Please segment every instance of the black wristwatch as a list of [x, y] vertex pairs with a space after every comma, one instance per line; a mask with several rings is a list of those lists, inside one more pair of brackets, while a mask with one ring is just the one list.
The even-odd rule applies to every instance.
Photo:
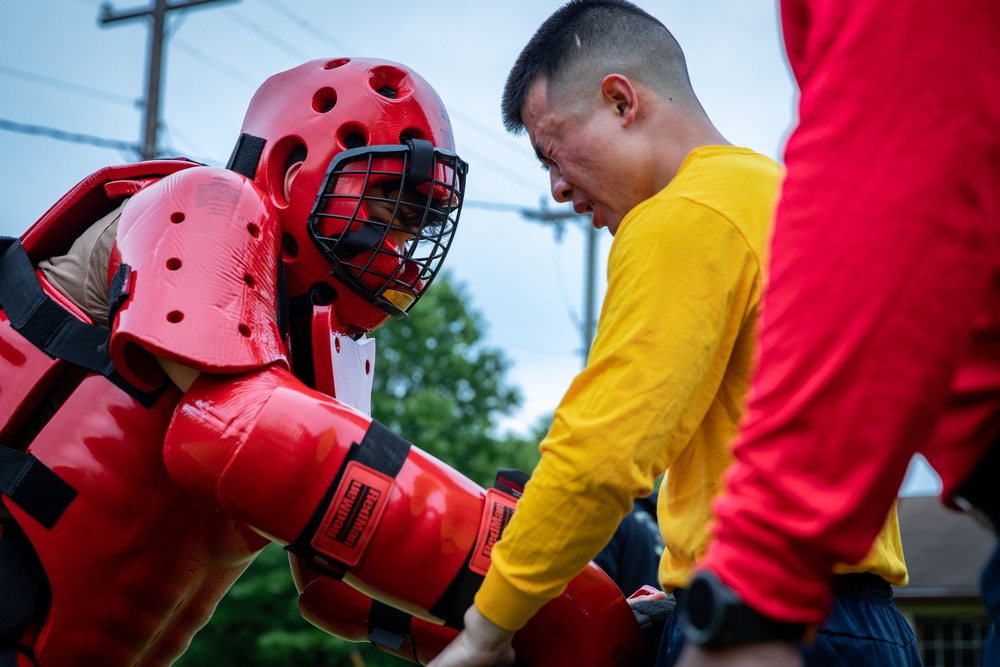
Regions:
[[709, 649], [726, 647], [743, 643], [771, 641], [797, 641], [803, 639], [807, 624], [776, 621], [761, 614], [743, 603], [737, 594], [724, 583], [710, 570], [701, 570], [693, 578], [681, 601], [689, 617], [684, 629], [686, 640]]

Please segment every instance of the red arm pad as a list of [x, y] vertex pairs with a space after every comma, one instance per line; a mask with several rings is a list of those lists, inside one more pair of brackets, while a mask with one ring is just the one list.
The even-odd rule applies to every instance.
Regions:
[[[238, 377], [200, 376], [179, 404], [165, 440], [165, 461], [172, 476], [190, 491], [215, 498], [224, 509], [277, 542], [311, 545], [318, 553], [349, 564], [352, 584], [383, 600], [419, 615], [427, 615], [458, 572], [477, 537], [484, 495], [480, 487], [432, 457], [402, 441], [407, 447], [394, 480], [355, 461], [343, 466], [353, 444], [362, 453], [379, 449], [379, 438], [394, 437], [368, 417], [304, 385], [284, 369], [274, 366]], [[341, 476], [337, 490], [331, 486]]]
[[[343, 584], [301, 569], [297, 577], [304, 615], [315, 624], [347, 638], [357, 638], [368, 625], [369, 597], [414, 616], [411, 625], [418, 657], [436, 655], [454, 633], [424, 619], [452, 615], [455, 610], [441, 607], [474, 547], [471, 566], [489, 567], [488, 553], [513, 508], [513, 499], [492, 489], [489, 493], [436, 459], [387, 432], [379, 423], [304, 385], [283, 368], [274, 366], [234, 378], [202, 375], [181, 400], [165, 439], [165, 459], [169, 473], [190, 491], [214, 498], [227, 512], [304, 557], [311, 566], [334, 571], [336, 562], [347, 566], [348, 578]], [[542, 667], [634, 664], [639, 646], [639, 627], [629, 605], [608, 576], [592, 564], [569, 584], [563, 595], [547, 604], [515, 638], [515, 649], [526, 664]]]
[[570, 581], [562, 595], [545, 604], [514, 637], [513, 646], [519, 663], [533, 667], [632, 667], [639, 664], [642, 647], [641, 630], [635, 615], [630, 606], [613, 581], [592, 561], [580, 574]]

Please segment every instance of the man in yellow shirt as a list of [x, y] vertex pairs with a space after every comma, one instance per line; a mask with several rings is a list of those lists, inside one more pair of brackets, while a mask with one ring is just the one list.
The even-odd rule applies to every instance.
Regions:
[[[655, 477], [669, 470], [659, 496], [658, 515], [666, 549], [658, 571], [665, 592], [682, 588], [706, 545], [713, 498], [719, 493], [750, 380], [765, 250], [783, 170], [770, 158], [730, 144], [714, 127], [691, 88], [683, 53], [669, 31], [652, 16], [624, 0], [574, 0], [553, 13], [524, 48], [510, 73], [503, 96], [504, 123], [512, 133], [526, 130], [539, 160], [549, 173], [553, 198], [590, 214], [594, 225], [615, 235], [608, 262], [608, 288], [589, 360], [560, 403], [551, 429], [540, 446], [542, 455], [510, 524], [492, 552], [492, 565], [465, 619], [466, 628], [431, 666], [511, 664], [510, 637], [602, 549], [636, 498], [650, 493]], [[890, 584], [905, 584], [906, 573], [894, 510], [871, 552], [859, 565], [839, 569], [837, 609], [806, 654], [807, 664], [919, 665], [913, 634], [891, 600]], [[683, 640], [676, 617], [666, 627], [656, 664], [671, 665]]]

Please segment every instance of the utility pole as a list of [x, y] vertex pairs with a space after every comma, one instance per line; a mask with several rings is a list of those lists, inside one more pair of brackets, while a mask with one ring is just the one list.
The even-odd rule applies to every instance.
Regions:
[[555, 225], [557, 240], [562, 234], [564, 221], [569, 220], [580, 221], [586, 236], [584, 278], [584, 316], [581, 328], [582, 344], [582, 360], [585, 367], [596, 328], [596, 300], [597, 296], [596, 281], [596, 264], [598, 240], [597, 229], [592, 226], [590, 214], [578, 214], [573, 211], [550, 211], [546, 205], [546, 201], [543, 198], [541, 210], [521, 209], [521, 216], [532, 221]]
[[149, 43], [147, 79], [147, 90], [145, 100], [145, 120], [144, 139], [141, 152], [142, 159], [151, 159], [157, 156], [157, 139], [159, 124], [159, 112], [161, 89], [161, 77], [165, 26], [168, 12], [215, 2], [235, 0], [190, 0], [172, 3], [167, 0], [153, 0], [153, 7], [146, 9], [133, 9], [116, 13], [111, 4], [107, 2], [102, 4], [99, 22], [101, 26], [118, 21], [148, 17], [152, 19]]

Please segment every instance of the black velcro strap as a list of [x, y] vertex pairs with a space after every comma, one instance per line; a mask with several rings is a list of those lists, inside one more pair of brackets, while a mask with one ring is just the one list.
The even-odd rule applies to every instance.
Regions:
[[412, 618], [410, 614], [388, 605], [378, 600], [373, 599], [370, 607], [368, 624], [369, 632], [373, 632], [380, 629], [389, 633], [401, 636], [409, 636]]
[[413, 662], [418, 662], [412, 643], [410, 631], [412, 616], [407, 613], [374, 599], [370, 606], [368, 623], [369, 633], [368, 638], [369, 642], [391, 653], [399, 655], [408, 641], [410, 642], [409, 650], [405, 652], [413, 655], [402, 655]]
[[465, 559], [462, 566], [429, 612], [444, 620], [444, 626], [460, 630], [464, 627], [464, 613], [472, 605], [474, 597], [480, 587], [489, 564], [489, 555], [493, 546], [500, 538], [513, 514], [515, 501], [519, 499], [530, 476], [518, 470], [501, 468], [498, 472], [494, 485], [487, 493], [480, 528], [480, 533]]
[[439, 598], [428, 612], [444, 620], [444, 626], [459, 630], [464, 629], [464, 614], [473, 603], [475, 595], [484, 580], [484, 576], [472, 571], [469, 566], [472, 554], [470, 551], [459, 571]]
[[110, 330], [81, 321], [45, 293], [19, 240], [11, 237], [0, 237], [0, 304], [14, 329], [22, 336], [51, 357], [60, 359], [103, 375], [147, 408], [153, 404], [162, 392], [162, 388], [151, 392], [142, 392], [122, 377], [116, 370], [111, 360], [109, 350]]
[[355, 455], [353, 460], [393, 478], [398, 474], [408, 456], [411, 444], [388, 429], [378, 422], [373, 420]]
[[110, 327], [114, 320], [118, 310], [128, 299], [131, 295], [130, 289], [132, 272], [130, 265], [122, 263], [118, 268], [109, 286], [109, 290], [107, 314], [107, 321]]
[[242, 133], [237, 142], [226, 168], [254, 180], [262, 152], [266, 142], [264, 138]]
[[112, 369], [110, 358], [103, 359], [95, 352], [109, 336], [108, 331], [85, 323], [74, 317], [46, 294], [38, 282], [31, 264], [18, 239], [2, 238], [0, 242], [5, 248], [0, 258], [0, 305], [5, 311], [14, 329], [27, 339], [53, 357], [61, 358], [104, 375]]
[[[352, 444], [338, 472], [311, 518], [299, 536], [285, 548], [301, 557], [313, 568], [332, 578], [341, 579], [350, 566], [327, 553], [319, 552], [313, 545], [313, 541], [319, 532], [326, 514], [338, 491], [349, 464], [357, 463], [393, 479], [399, 472], [408, 456], [411, 443], [393, 433], [378, 422], [373, 420], [361, 443]], [[374, 530], [374, 525], [368, 529]]]
[[77, 494], [77, 491], [31, 454], [0, 446], [0, 493], [7, 496], [16, 504], [44, 527], [51, 529], [54, 524]]
[[432, 177], [435, 160], [434, 146], [430, 141], [418, 139], [407, 139], [406, 144], [410, 147], [411, 160], [406, 176], [406, 186], [418, 186], [428, 182]]

